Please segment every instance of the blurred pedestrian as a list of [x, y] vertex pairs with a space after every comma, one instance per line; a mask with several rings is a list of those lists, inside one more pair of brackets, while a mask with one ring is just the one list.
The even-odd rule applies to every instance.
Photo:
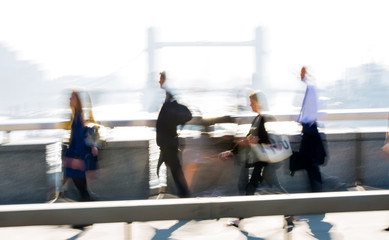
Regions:
[[187, 107], [178, 103], [167, 86], [166, 81], [166, 72], [160, 72], [160, 87], [166, 91], [166, 97], [164, 103], [159, 113], [156, 125], [156, 136], [157, 144], [160, 148], [160, 154], [157, 167], [157, 175], [159, 175], [159, 170], [162, 163], [165, 163], [168, 169], [170, 169], [171, 173], [178, 191], [178, 197], [190, 197], [190, 192], [182, 168], [179, 157], [179, 146], [177, 130], [177, 125], [183, 125], [192, 118], [192, 114]]
[[[250, 144], [270, 144], [268, 133], [266, 130], [265, 125], [268, 118], [261, 113], [264, 107], [263, 103], [265, 103], [265, 95], [261, 92], [254, 92], [249, 95], [250, 105], [252, 111], [258, 114], [254, 119], [248, 134], [244, 139], [235, 144], [231, 150], [225, 151], [219, 154], [219, 158], [226, 159], [237, 154], [242, 151], [248, 153], [245, 157], [248, 161], [248, 158], [256, 158], [255, 154], [250, 154]], [[279, 182], [276, 172], [276, 170], [279, 165], [278, 163], [269, 163], [258, 160], [260, 159], [256, 159], [250, 164], [246, 163], [246, 167], [254, 167], [249, 181], [245, 190], [247, 195], [254, 195], [255, 192], [260, 182], [265, 181], [271, 186], [275, 186], [281, 191], [286, 193], [286, 192]], [[241, 219], [232, 222], [229, 224], [238, 227]]]
[[92, 201], [91, 197], [87, 188], [86, 171], [96, 170], [97, 168], [98, 145], [94, 138], [96, 138], [94, 126], [87, 125], [94, 122], [93, 116], [90, 111], [89, 122], [84, 119], [84, 112], [79, 91], [72, 91], [70, 98], [70, 106], [72, 113], [70, 121], [71, 132], [70, 137], [69, 145], [66, 151], [65, 156], [63, 159], [63, 165], [64, 173], [63, 184], [65, 184], [66, 180], [70, 178], [74, 183], [80, 195], [80, 201]]
[[298, 154], [298, 161], [300, 161], [302, 168], [306, 170], [308, 175], [310, 186], [312, 192], [318, 192], [322, 191], [322, 178], [319, 166], [323, 164], [326, 156], [326, 152], [320, 135], [317, 128], [318, 108], [316, 88], [315, 87], [307, 76], [307, 68], [302, 66], [300, 75], [301, 81], [307, 85], [303, 102], [298, 120], [302, 126], [302, 137], [300, 147]]

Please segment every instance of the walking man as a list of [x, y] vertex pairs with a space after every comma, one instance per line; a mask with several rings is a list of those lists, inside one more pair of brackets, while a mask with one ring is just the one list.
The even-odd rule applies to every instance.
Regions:
[[166, 91], [166, 99], [159, 113], [156, 125], [156, 136], [157, 144], [160, 148], [160, 154], [157, 169], [157, 174], [159, 173], [160, 165], [164, 162], [171, 173], [178, 191], [178, 197], [189, 197], [190, 193], [188, 187], [182, 168], [179, 157], [177, 126], [184, 124], [192, 118], [192, 114], [186, 106], [177, 103], [173, 96], [166, 86], [166, 76], [165, 72], [160, 72], [160, 87]]
[[322, 179], [319, 167], [319, 165], [323, 164], [326, 154], [321, 137], [320, 136], [317, 127], [318, 107], [317, 100], [317, 96], [315, 87], [307, 76], [307, 72], [306, 67], [302, 67], [300, 75], [302, 81], [307, 85], [304, 99], [302, 105], [301, 112], [298, 120], [302, 125], [302, 138], [299, 151], [302, 163], [304, 168], [307, 172], [312, 193], [313, 192], [318, 192], [322, 191]]

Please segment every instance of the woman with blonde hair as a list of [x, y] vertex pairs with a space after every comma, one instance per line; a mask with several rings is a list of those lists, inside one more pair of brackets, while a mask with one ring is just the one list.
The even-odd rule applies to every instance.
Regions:
[[[263, 93], [259, 91], [251, 93], [249, 96], [250, 104], [252, 111], [258, 114], [254, 119], [251, 126], [249, 132], [245, 138], [234, 145], [232, 149], [221, 153], [220, 157], [224, 159], [236, 155], [239, 151], [239, 147], [248, 147], [252, 144], [260, 144], [264, 143], [266, 144], [270, 144], [269, 138], [265, 126], [266, 119], [261, 113], [263, 107], [262, 103], [265, 103], [265, 97]], [[254, 167], [250, 180], [246, 187], [246, 195], [254, 195], [255, 191], [258, 186], [261, 179], [261, 175], [263, 168], [268, 164], [265, 162], [257, 161], [245, 167]]]
[[[250, 144], [270, 144], [268, 133], [266, 130], [265, 125], [267, 118], [262, 115], [262, 109], [267, 108], [267, 105], [265, 96], [262, 92], [259, 91], [251, 93], [249, 96], [250, 104], [252, 111], [258, 114], [254, 119], [248, 134], [244, 139], [240, 141], [230, 150], [220, 153], [219, 157], [223, 159], [236, 155], [241, 147], [250, 148]], [[266, 163], [258, 159], [251, 164], [246, 164], [246, 167], [254, 167], [252, 172], [251, 177], [246, 187], [246, 195], [254, 195], [256, 189], [263, 180], [267, 182], [270, 186], [274, 186], [279, 188], [282, 192], [286, 192], [280, 184], [275, 171], [277, 167], [275, 164]], [[238, 227], [240, 222], [241, 218], [238, 220], [232, 221], [229, 225]], [[246, 159], [251, 155], [247, 154]]]
[[[91, 201], [91, 198], [87, 188], [86, 171], [96, 169], [96, 158], [98, 154], [97, 145], [87, 144], [86, 138], [87, 134], [86, 122], [84, 119], [84, 112], [79, 92], [74, 90], [71, 94], [70, 101], [70, 107], [72, 112], [70, 124], [71, 130], [69, 145], [63, 160], [64, 174], [64, 183], [68, 177], [72, 179], [80, 194], [80, 201]], [[92, 116], [92, 121], [94, 121]]]

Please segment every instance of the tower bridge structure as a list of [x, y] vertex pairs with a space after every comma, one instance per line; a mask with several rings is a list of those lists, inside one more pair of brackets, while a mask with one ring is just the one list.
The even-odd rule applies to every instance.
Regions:
[[255, 89], [263, 88], [262, 72], [263, 72], [262, 66], [263, 48], [263, 32], [261, 27], [257, 27], [255, 30], [255, 36], [253, 40], [243, 41], [230, 42], [224, 41], [199, 41], [177, 42], [162, 42], [158, 41], [158, 40], [155, 28], [148, 28], [148, 45], [147, 49], [148, 57], [148, 75], [147, 86], [151, 87], [156, 85], [155, 75], [158, 71], [156, 68], [156, 53], [158, 49], [169, 47], [250, 47], [254, 48], [255, 56], [255, 67], [254, 72], [252, 78], [252, 87]]

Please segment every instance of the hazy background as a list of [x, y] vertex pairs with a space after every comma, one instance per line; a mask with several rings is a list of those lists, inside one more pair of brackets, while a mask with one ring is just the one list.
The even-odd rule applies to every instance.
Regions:
[[[145, 106], [145, 102], [153, 101], [159, 106], [162, 94], [155, 84], [155, 91], [146, 90], [149, 73], [147, 65], [147, 31], [151, 26], [157, 31], [157, 41], [173, 42], [178, 41], [249, 41], [254, 39], [255, 28], [259, 27], [263, 29], [262, 81], [268, 85], [265, 92], [273, 111], [292, 111], [300, 107], [304, 87], [298, 80], [300, 66], [308, 65], [319, 89], [324, 108], [334, 109], [387, 107], [387, 96], [389, 92], [389, 34], [386, 29], [389, 18], [386, 1], [305, 1], [301, 0], [291, 1], [232, 1], [220, 0], [172, 1], [146, 0], [139, 1], [101, 0], [69, 1], [45, 0], [0, 0], [0, 120], [23, 118], [54, 118], [63, 117], [63, 108], [67, 108], [68, 90], [75, 87], [90, 90], [98, 119], [132, 118], [157, 109]], [[236, 114], [246, 110], [247, 97], [255, 69], [254, 50], [249, 47], [182, 47], [157, 49], [155, 61], [157, 72], [153, 73], [157, 84], [159, 71], [167, 70], [169, 80], [181, 99], [203, 114], [216, 115], [226, 113]]]

